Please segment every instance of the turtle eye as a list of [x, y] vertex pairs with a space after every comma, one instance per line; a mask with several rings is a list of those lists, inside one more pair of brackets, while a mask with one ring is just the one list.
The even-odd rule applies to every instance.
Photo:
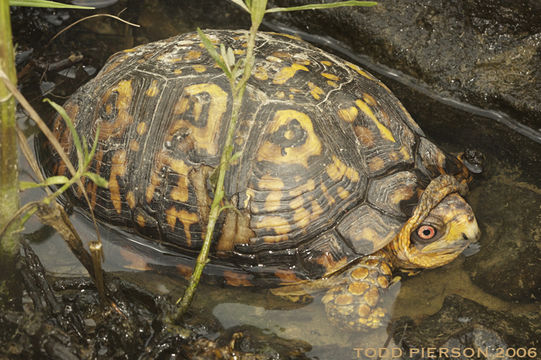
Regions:
[[433, 239], [436, 235], [437, 234], [437, 230], [431, 225], [423, 225], [418, 228], [416, 232], [419, 239], [422, 240], [429, 240]]

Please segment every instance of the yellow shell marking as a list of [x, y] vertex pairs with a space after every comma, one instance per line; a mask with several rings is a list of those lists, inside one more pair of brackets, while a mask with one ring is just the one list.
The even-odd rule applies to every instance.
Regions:
[[192, 67], [196, 72], [201, 73], [205, 72], [207, 70], [206, 66], [198, 64], [194, 65]]
[[339, 80], [339, 77], [333, 74], [322, 72], [321, 75], [326, 78], [330, 80], [337, 81]]
[[281, 235], [286, 234], [290, 231], [290, 225], [287, 219], [279, 216], [265, 216], [259, 221], [254, 223], [254, 227], [257, 229], [267, 228], [265, 229], [273, 229], [276, 233]]
[[328, 165], [326, 169], [326, 171], [328, 175], [332, 180], [337, 181], [341, 180], [346, 172], [347, 166], [347, 165], [342, 162], [339, 158], [334, 155], [332, 156], [333, 162]]
[[288, 80], [294, 76], [296, 72], [300, 70], [305, 71], [309, 71], [309, 69], [302, 65], [294, 63], [291, 66], [282, 68], [278, 73], [274, 76], [273, 81], [274, 84], [283, 84], [287, 82]]
[[167, 166], [179, 175], [179, 178], [176, 186], [171, 191], [171, 199], [180, 202], [186, 202], [188, 199], [188, 174], [191, 169], [191, 167], [185, 164], [184, 160], [169, 157], [166, 151], [160, 151], [155, 159], [155, 165], [151, 177], [150, 183], [146, 191], [146, 199], [147, 203], [151, 202], [154, 194], [155, 188], [160, 185], [161, 179], [158, 173], [163, 166]]
[[139, 213], [136, 217], [136, 221], [139, 226], [143, 228], [145, 227], [145, 218], [140, 214]]
[[370, 95], [367, 93], [363, 93], [363, 99], [369, 106], [373, 106], [377, 105], [377, 103], [375, 99]]
[[311, 95], [315, 98], [313, 99], [319, 100], [324, 93], [324, 92], [322, 89], [311, 82], [308, 82], [308, 87], [309, 85]]
[[199, 222], [199, 218], [197, 214], [188, 212], [188, 211], [182, 209], [178, 211], [174, 206], [164, 211], [166, 214], [166, 220], [170, 227], [174, 231], [176, 224], [177, 218], [183, 225], [184, 229], [186, 238], [186, 242], [188, 246], [191, 246], [191, 237], [190, 226], [195, 223]]
[[355, 106], [351, 106], [351, 107], [338, 110], [338, 114], [342, 120], [347, 121], [345, 122], [351, 123], [357, 118], [358, 112], [357, 108]]
[[311, 219], [311, 213], [303, 207], [301, 207], [296, 210], [295, 210], [293, 218], [298, 227], [303, 228], [307, 226], [310, 223]]
[[134, 209], [136, 204], [135, 203], [135, 197], [133, 191], [129, 191], [126, 196], [126, 198], [128, 205], [131, 208], [129, 209]]
[[127, 170], [125, 162], [126, 160], [126, 150], [119, 150], [115, 152], [112, 158], [111, 169], [109, 181], [109, 187], [111, 200], [115, 209], [118, 214], [120, 214], [122, 209], [122, 205], [120, 191], [117, 176], [124, 176]]
[[298, 196], [304, 193], [309, 192], [314, 190], [316, 185], [314, 180], [312, 179], [308, 179], [305, 183], [289, 191], [290, 196]]
[[338, 87], [338, 84], [336, 82], [329, 80], [328, 79], [327, 84], [330, 86], [336, 88]]
[[331, 66], [332, 64], [330, 61], [324, 60], [320, 62], [322, 63], [321, 64], [325, 65], [326, 66]]
[[278, 210], [279, 209], [281, 204], [280, 201], [282, 197], [283, 193], [280, 191], [271, 191], [267, 196], [265, 202], [264, 209], [269, 212]]
[[275, 115], [268, 131], [269, 135], [275, 132], [282, 126], [294, 120], [298, 121], [300, 125], [307, 135], [305, 143], [299, 146], [286, 147], [283, 150], [280, 146], [269, 141], [265, 141], [259, 149], [257, 155], [257, 161], [267, 161], [282, 165], [283, 164], [300, 164], [308, 168], [308, 159], [312, 156], [321, 154], [322, 146], [320, 141], [314, 132], [312, 123], [310, 119], [306, 114], [293, 110], [278, 110]]
[[[207, 117], [206, 127], [197, 127], [187, 120], [182, 119], [176, 122], [169, 133], [173, 133], [178, 129], [184, 127], [191, 129], [190, 135], [193, 139], [196, 147], [203, 149], [210, 155], [216, 155], [218, 150], [218, 142], [217, 138], [221, 132], [221, 121], [227, 107], [228, 95], [218, 85], [203, 83], [189, 86], [185, 88], [182, 97], [175, 106], [174, 114], [182, 115], [191, 108], [192, 108], [195, 123], [202, 117]], [[210, 105], [207, 110], [207, 114], [202, 114], [203, 106], [199, 101], [197, 95], [203, 93], [207, 93], [210, 97]]]
[[284, 185], [283, 181], [279, 178], [276, 178], [269, 175], [263, 175], [260, 180], [259, 179], [258, 185], [261, 189], [278, 191], [282, 189], [283, 189]]
[[158, 94], [159, 90], [157, 86], [157, 80], [153, 80], [150, 86], [145, 93], [147, 96], [152, 97], [156, 96]]
[[136, 131], [139, 135], [143, 135], [146, 131], [146, 124], [145, 122], [141, 122], [137, 125], [136, 130]]
[[265, 68], [261, 66], [257, 66], [255, 69], [253, 76], [258, 80], [262, 80], [263, 81], [268, 79], [268, 74]]
[[341, 186], [340, 185], [337, 189], [337, 193], [339, 197], [343, 199], [347, 199], [348, 198], [350, 194], [349, 191], [348, 191]]
[[390, 130], [383, 125], [376, 117], [370, 108], [366, 103], [359, 99], [354, 102], [355, 103], [359, 109], [365, 113], [375, 124], [383, 138], [393, 142], [396, 142]]
[[200, 58], [202, 54], [201, 51], [195, 50], [190, 50], [186, 55], [184, 58], [186, 60], [194, 60]]
[[374, 79], [371, 75], [364, 71], [358, 66], [349, 62], [345, 62], [346, 65], [355, 71], [359, 74], [371, 80], [375, 80]]
[[129, 147], [131, 151], [138, 151], [140, 147], [138, 142], [134, 139], [130, 141]]
[[116, 86], [107, 92], [106, 98], [109, 98], [113, 92], [117, 92], [116, 104], [115, 104], [118, 114], [114, 122], [100, 122], [100, 129], [99, 140], [106, 140], [112, 137], [117, 137], [123, 134], [127, 126], [131, 123], [133, 119], [128, 110], [130, 106], [132, 98], [132, 89], [131, 80], [124, 80], [119, 82]]

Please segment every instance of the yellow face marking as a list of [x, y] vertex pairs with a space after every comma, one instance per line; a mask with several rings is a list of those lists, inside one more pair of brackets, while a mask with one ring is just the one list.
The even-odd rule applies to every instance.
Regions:
[[296, 72], [300, 70], [305, 71], [309, 71], [309, 69], [302, 65], [295, 63], [288, 67], [284, 67], [274, 76], [273, 81], [274, 84], [283, 84], [287, 82], [288, 80], [294, 76]]
[[308, 87], [309, 85], [311, 95], [315, 98], [313, 99], [319, 100], [324, 93], [324, 92], [322, 89], [311, 82], [308, 82]]
[[136, 221], [139, 226], [143, 228], [145, 227], [145, 221], [144, 217], [140, 214], [139, 213], [136, 217]]
[[297, 121], [300, 125], [302, 129], [306, 134], [306, 139], [303, 145], [287, 147], [282, 148], [279, 144], [272, 143], [271, 141], [265, 141], [259, 149], [257, 155], [257, 161], [267, 161], [278, 164], [300, 164], [308, 168], [308, 159], [312, 156], [320, 155], [322, 150], [322, 146], [320, 141], [314, 132], [312, 123], [310, 119], [306, 114], [293, 110], [280, 110], [276, 112], [267, 134], [275, 133], [282, 126], [286, 126], [293, 121]]
[[355, 71], [359, 74], [371, 80], [375, 80], [374, 79], [371, 75], [364, 71], [358, 66], [349, 62], [345, 62], [347, 66], [354, 70]]
[[330, 61], [324, 60], [320, 62], [322, 63], [321, 64], [325, 65], [326, 66], [331, 66], [332, 64]]
[[197, 65], [192, 65], [192, 68], [198, 73], [202, 73], [206, 71], [207, 70], [206, 66], [199, 64], [195, 64]]
[[115, 152], [112, 158], [111, 165], [111, 169], [109, 181], [109, 187], [111, 200], [115, 209], [118, 214], [120, 214], [122, 209], [122, 205], [120, 193], [120, 189], [117, 178], [119, 176], [124, 176], [127, 170], [125, 161], [126, 161], [126, 150], [119, 150]]
[[[169, 134], [173, 134], [180, 128], [185, 127], [191, 130], [190, 137], [193, 138], [195, 146], [200, 149], [204, 149], [209, 155], [216, 155], [218, 150], [218, 137], [220, 133], [221, 121], [227, 107], [228, 94], [215, 84], [208, 84], [204, 83], [189, 86], [185, 88], [182, 97], [175, 106], [174, 113], [182, 116], [184, 113], [192, 108], [194, 120], [196, 123], [200, 121], [201, 116], [206, 117], [206, 126], [200, 127], [193, 125], [190, 121], [182, 119], [175, 122], [169, 132]], [[197, 95], [207, 93], [210, 98], [210, 104], [207, 109], [207, 113], [202, 114], [203, 107]]]
[[191, 237], [190, 226], [195, 223], [199, 221], [198, 215], [194, 213], [191, 213], [183, 209], [178, 211], [173, 205], [171, 208], [165, 210], [166, 216], [166, 220], [170, 227], [173, 232], [176, 226], [177, 218], [183, 225], [186, 238], [186, 242], [188, 246], [191, 246]]
[[262, 80], [263, 81], [268, 79], [268, 74], [265, 68], [261, 66], [257, 66], [255, 69], [253, 76], [258, 80]]
[[115, 91], [117, 94], [116, 103], [115, 105], [118, 112], [117, 116], [114, 122], [100, 122], [100, 129], [99, 140], [106, 140], [112, 137], [117, 137], [123, 134], [127, 126], [131, 123], [133, 119], [129, 112], [129, 110], [132, 98], [132, 89], [131, 80], [124, 80], [119, 82], [116, 86], [108, 91], [105, 98], [108, 99]]
[[333, 74], [322, 72], [321, 75], [326, 78], [330, 80], [337, 81], [339, 80], [339, 77]]
[[157, 86], [157, 80], [153, 80], [150, 86], [145, 93], [147, 96], [152, 97], [156, 96], [158, 94], [159, 90]]
[[146, 124], [145, 122], [141, 122], [137, 125], [136, 130], [136, 131], [139, 135], [143, 135], [146, 131]]
[[136, 204], [135, 203], [135, 197], [133, 191], [129, 191], [126, 196], [126, 198], [128, 205], [131, 208], [129, 209], [134, 209]]
[[200, 58], [202, 54], [201, 51], [195, 50], [191, 50], [185, 55], [184, 59], [187, 60], [194, 60]]
[[393, 142], [396, 142], [390, 130], [383, 125], [376, 117], [373, 113], [369, 106], [364, 102], [361, 100], [356, 100], [355, 102], [358, 108], [370, 118], [374, 123], [378, 129], [383, 138]]
[[358, 111], [356, 107], [355, 106], [351, 106], [351, 107], [338, 110], [338, 114], [342, 120], [343, 120], [349, 123], [353, 122], [357, 117], [358, 113]]
[[129, 147], [131, 151], [138, 151], [139, 149], [139, 143], [134, 139], [130, 141]]

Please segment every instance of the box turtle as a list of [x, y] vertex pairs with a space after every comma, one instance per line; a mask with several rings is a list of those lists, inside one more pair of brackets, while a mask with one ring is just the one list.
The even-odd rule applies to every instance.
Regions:
[[[357, 331], [381, 326], [388, 315], [381, 301], [395, 270], [433, 268], [454, 260], [480, 233], [472, 210], [463, 198], [469, 176], [461, 161], [435, 147], [388, 88], [362, 68], [286, 34], [260, 33], [256, 41], [254, 73], [248, 83], [234, 142], [235, 152], [240, 152], [227, 173], [225, 188], [229, 209], [222, 212], [215, 230], [211, 263], [222, 264], [222, 282], [232, 285], [273, 287], [279, 295], [308, 293], [314, 289], [328, 289], [322, 299], [331, 322]], [[218, 165], [232, 103], [228, 79], [210, 57], [195, 32], [136, 47], [113, 55], [96, 77], [78, 90], [64, 105], [79, 132], [91, 143], [99, 130], [98, 148], [89, 169], [109, 180], [109, 189], [99, 188], [89, 181], [83, 181], [96, 217], [110, 224], [119, 225], [194, 258], [201, 246], [213, 193], [210, 176]], [[206, 31], [212, 42], [230, 47], [238, 57], [245, 53], [247, 33], [242, 31]], [[77, 161], [69, 131], [58, 117], [53, 130], [73, 162]], [[52, 153], [48, 173], [67, 175], [66, 166]], [[81, 189], [74, 189], [71, 197], [83, 207]]]

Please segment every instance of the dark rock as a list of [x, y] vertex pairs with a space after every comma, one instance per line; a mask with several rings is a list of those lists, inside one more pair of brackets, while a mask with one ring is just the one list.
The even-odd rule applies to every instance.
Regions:
[[[504, 111], [539, 133], [541, 126], [541, 4], [535, 0], [512, 2], [500, 0], [455, 1], [451, 3], [439, 0], [419, 1], [403, 1], [394, 0], [380, 2], [373, 8], [339, 8], [320, 11], [284, 12], [267, 18], [275, 22], [295, 27], [305, 32], [331, 37], [343, 43], [355, 53], [368, 55], [372, 61], [398, 70], [418, 80], [436, 93], [488, 109]], [[307, 0], [273, 0], [269, 6], [290, 6], [312, 2]]]
[[401, 344], [403, 351], [404, 359], [415, 359], [428, 358], [427, 353], [432, 347], [437, 358], [445, 358], [459, 359], [476, 358], [481, 352], [486, 359], [497, 359], [514, 358], [518, 349], [524, 349], [525, 353], [522, 357], [536, 358], [540, 343], [538, 324], [541, 319], [539, 313], [532, 313], [528, 316], [516, 316], [512, 314], [496, 311], [492, 311], [472, 301], [453, 295], [446, 298], [440, 311], [417, 324], [406, 318], [402, 318], [393, 325], [393, 337], [396, 344]]
[[541, 205], [541, 189], [533, 184], [521, 181], [517, 173], [498, 172], [487, 181], [481, 181], [472, 192], [471, 197], [478, 218], [483, 219], [481, 226], [484, 234], [480, 240], [481, 251], [465, 260], [465, 268], [470, 274], [473, 282], [485, 291], [502, 299], [527, 303], [541, 301], [541, 286], [539, 274], [541, 274]]

